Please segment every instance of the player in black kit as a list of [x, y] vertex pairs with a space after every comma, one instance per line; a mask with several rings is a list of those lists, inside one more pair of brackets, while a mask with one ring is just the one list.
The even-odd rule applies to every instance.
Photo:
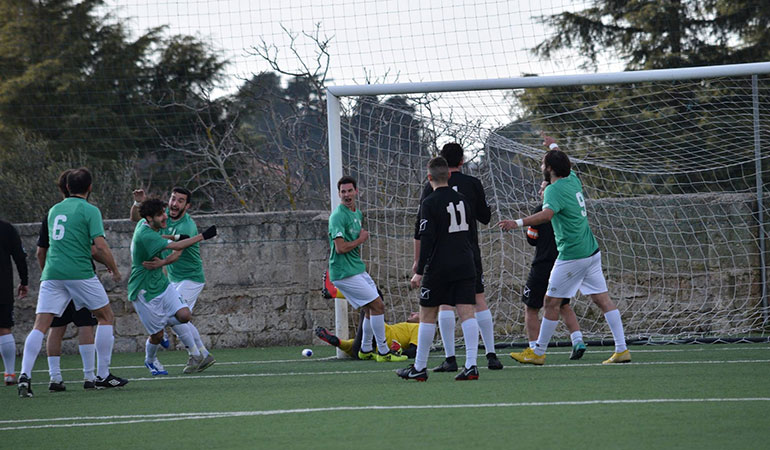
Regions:
[[[449, 187], [465, 196], [468, 204], [472, 208], [477, 221], [483, 224], [489, 224], [491, 217], [491, 209], [487, 203], [484, 190], [480, 180], [460, 172], [464, 161], [464, 153], [462, 147], [456, 143], [448, 143], [442, 147], [440, 155], [446, 159], [449, 167], [450, 176], [448, 182]], [[495, 354], [494, 327], [492, 315], [487, 305], [484, 293], [483, 270], [477, 232], [474, 231], [471, 235], [476, 273], [475, 295], [476, 299], [475, 313], [482, 339], [484, 343], [489, 370], [499, 370], [504, 367]], [[440, 308], [438, 316], [439, 331], [444, 345], [446, 359], [437, 367], [432, 370], [438, 372], [457, 372], [457, 365], [455, 355], [455, 315], [452, 307], [445, 305]], [[418, 210], [414, 236], [414, 256], [413, 273], [416, 268], [420, 247], [419, 220], [420, 215]], [[434, 191], [429, 182], [425, 184], [421, 197], [420, 202]]]
[[[15, 365], [16, 346], [12, 330], [14, 323], [14, 316], [13, 312], [15, 293], [21, 299], [28, 294], [28, 270], [26, 262], [26, 255], [18, 232], [10, 223], [0, 220], [0, 354], [4, 363], [5, 370], [4, 375], [4, 381], [6, 385], [16, 384]], [[16, 293], [14, 291], [13, 269], [11, 259], [15, 262], [20, 280]]]
[[446, 160], [441, 156], [431, 159], [428, 165], [428, 179], [435, 190], [421, 202], [419, 229], [421, 245], [414, 276], [411, 280], [411, 288], [420, 287], [420, 320], [417, 351], [414, 364], [396, 372], [401, 378], [426, 382], [428, 353], [434, 338], [439, 305], [455, 306], [460, 317], [465, 341], [466, 353], [465, 367], [454, 379], [459, 380], [478, 380], [477, 358], [479, 333], [477, 321], [474, 315], [476, 275], [472, 237], [476, 231], [474, 211], [465, 197], [448, 186], [449, 170]]

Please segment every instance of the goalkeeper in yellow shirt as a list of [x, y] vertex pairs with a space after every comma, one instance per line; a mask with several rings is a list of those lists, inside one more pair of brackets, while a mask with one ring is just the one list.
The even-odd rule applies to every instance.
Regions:
[[[412, 312], [406, 322], [401, 322], [394, 324], [385, 324], [385, 332], [387, 344], [391, 350], [411, 358], [415, 357], [417, 345], [417, 337], [419, 325], [419, 316], [417, 312]], [[358, 359], [357, 354], [361, 344], [362, 332], [359, 326], [355, 339], [350, 339], [342, 340], [332, 334], [324, 327], [318, 327], [315, 331], [316, 336], [329, 344], [339, 348], [354, 359]], [[327, 274], [324, 274], [324, 283], [323, 294], [325, 298], [345, 298], [342, 294], [330, 281]]]

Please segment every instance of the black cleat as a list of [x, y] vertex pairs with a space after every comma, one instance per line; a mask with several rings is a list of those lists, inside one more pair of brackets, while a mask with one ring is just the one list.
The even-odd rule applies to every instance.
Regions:
[[88, 379], [84, 380], [83, 387], [85, 390], [94, 389], [95, 389], [95, 381], [93, 380], [86, 380]]
[[458, 368], [455, 355], [447, 358], [438, 366], [431, 371], [435, 372], [457, 372]]
[[479, 377], [478, 367], [474, 365], [470, 368], [464, 368], [455, 378], [456, 381], [469, 380], [477, 380]]
[[488, 363], [488, 369], [491, 370], [502, 370], [503, 366], [500, 360], [497, 358], [496, 353], [492, 352], [486, 354], [486, 356]]
[[120, 387], [125, 386], [129, 381], [126, 379], [120, 378], [115, 376], [110, 373], [107, 377], [103, 379], [97, 376], [94, 384], [95, 384], [96, 389], [100, 389]]
[[428, 375], [426, 367], [419, 371], [415, 369], [413, 364], [405, 368], [396, 370], [396, 374], [400, 377], [406, 380], [413, 380], [423, 382], [427, 381]]
[[337, 337], [328, 332], [328, 330], [323, 327], [318, 327], [315, 331], [316, 336], [320, 339], [335, 347], [339, 347], [341, 341]]
[[31, 381], [29, 377], [25, 374], [21, 374], [18, 380], [18, 391], [19, 397], [24, 398], [30, 397], [30, 398], [34, 396], [31, 387]]
[[52, 392], [61, 392], [66, 391], [66, 387], [63, 381], [57, 382], [53, 381], [49, 381], [49, 391]]
[[570, 356], [569, 360], [577, 360], [581, 359], [586, 350], [586, 346], [584, 342], [580, 341], [574, 345], [573, 346]]

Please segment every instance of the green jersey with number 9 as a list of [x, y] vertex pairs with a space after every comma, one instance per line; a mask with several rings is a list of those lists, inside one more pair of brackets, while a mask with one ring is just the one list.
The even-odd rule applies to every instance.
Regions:
[[93, 240], [100, 236], [104, 236], [104, 229], [100, 210], [83, 199], [78, 197], [70, 197], [54, 205], [49, 211], [47, 219], [48, 225], [50, 246], [46, 254], [46, 262], [40, 280], [79, 280], [92, 278], [95, 274], [91, 260], [91, 248]]
[[549, 209], [553, 211], [554, 215], [551, 221], [559, 254], [558, 260], [572, 260], [585, 258], [591, 256], [598, 248], [598, 244], [588, 224], [585, 200], [582, 191], [582, 184], [574, 172], [570, 171], [569, 176], [558, 180], [546, 187], [544, 194], [544, 200], [543, 209]]

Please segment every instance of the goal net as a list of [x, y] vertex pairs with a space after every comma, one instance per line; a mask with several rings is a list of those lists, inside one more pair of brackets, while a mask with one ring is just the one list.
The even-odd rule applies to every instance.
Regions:
[[[418, 308], [417, 293], [409, 289], [413, 256], [413, 233], [420, 192], [426, 180], [426, 163], [446, 142], [460, 142], [467, 153], [463, 171], [481, 179], [493, 210], [492, 223], [478, 227], [488, 301], [494, 317], [498, 344], [526, 342], [522, 293], [535, 249], [527, 244], [525, 231], [501, 232], [495, 225], [500, 220], [528, 216], [541, 202], [537, 192], [542, 178], [540, 162], [545, 151], [539, 131], [554, 136], [570, 157], [584, 187], [590, 225], [601, 247], [603, 268], [611, 296], [621, 312], [629, 341], [661, 342], [764, 337], [768, 335], [768, 312], [765, 283], [765, 245], [770, 153], [770, 62], [748, 65], [583, 76], [537, 77], [475, 82], [342, 87], [330, 88], [330, 141], [332, 200], [336, 206], [336, 182], [341, 174], [353, 175], [359, 182], [359, 207], [364, 211], [364, 227], [372, 234], [361, 250], [369, 272], [383, 292], [389, 322], [401, 321]], [[586, 339], [611, 341], [611, 335], [599, 307], [580, 294], [571, 301]], [[567, 339], [567, 329], [560, 323], [555, 338]], [[357, 314], [349, 313], [351, 322], [357, 322]]]

